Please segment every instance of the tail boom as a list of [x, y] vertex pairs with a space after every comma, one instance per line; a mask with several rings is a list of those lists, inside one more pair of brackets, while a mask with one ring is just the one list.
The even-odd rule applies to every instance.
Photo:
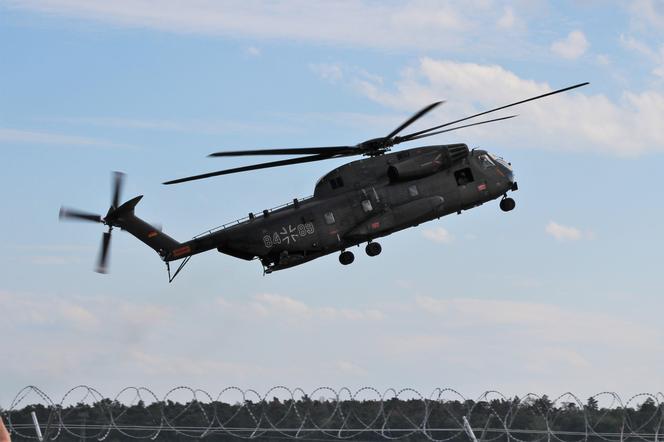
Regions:
[[118, 227], [128, 232], [157, 252], [163, 258], [164, 258], [179, 248], [181, 248], [181, 243], [164, 233], [159, 229], [146, 222], [135, 215], [135, 207], [144, 196], [140, 195], [126, 202], [116, 209], [109, 212], [104, 220], [107, 224]]
[[125, 230], [157, 252], [164, 262], [168, 262], [183, 259], [218, 247], [221, 239], [221, 233], [217, 232], [181, 243], [164, 233], [158, 228], [146, 222], [135, 215], [135, 207], [142, 198], [142, 194], [126, 202], [116, 209], [111, 209], [103, 220], [104, 223]]

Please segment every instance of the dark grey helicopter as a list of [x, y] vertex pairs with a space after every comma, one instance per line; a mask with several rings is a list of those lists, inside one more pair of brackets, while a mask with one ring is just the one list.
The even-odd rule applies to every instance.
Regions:
[[[317, 182], [313, 195], [258, 214], [251, 213], [246, 217], [208, 231], [185, 242], [179, 242], [137, 217], [134, 210], [142, 195], [120, 204], [123, 174], [115, 172], [112, 204], [105, 216], [64, 208], [60, 209], [60, 218], [94, 221], [109, 226], [103, 236], [97, 270], [105, 274], [112, 228], [117, 227], [127, 231], [156, 251], [166, 263], [171, 282], [194, 254], [214, 249], [222, 253], [246, 260], [260, 259], [265, 273], [295, 266], [331, 253], [340, 251], [339, 260], [345, 266], [355, 261], [350, 247], [366, 243], [365, 252], [370, 256], [380, 255], [381, 247], [376, 239], [452, 213], [459, 213], [500, 197], [500, 208], [505, 212], [513, 210], [516, 202], [506, 194], [518, 189], [510, 163], [484, 150], [477, 149], [469, 150], [466, 144], [429, 145], [391, 153], [390, 149], [397, 144], [467, 127], [513, 118], [513, 115], [452, 127], [448, 127], [486, 114], [587, 85], [582, 83], [398, 137], [400, 132], [442, 102], [436, 102], [422, 109], [385, 137], [369, 140], [354, 146], [295, 148], [218, 152], [209, 156], [216, 157], [263, 155], [305, 155], [300, 157], [223, 170], [169, 181], [163, 184], [172, 184], [246, 171], [359, 155], [369, 157], [348, 163], [329, 172]], [[169, 262], [182, 260], [172, 277]]]

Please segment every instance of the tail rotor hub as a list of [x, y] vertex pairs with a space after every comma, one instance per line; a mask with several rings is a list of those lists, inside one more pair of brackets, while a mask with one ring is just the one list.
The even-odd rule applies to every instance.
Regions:
[[108, 226], [108, 230], [103, 233], [101, 245], [95, 271], [99, 273], [107, 273], [108, 269], [108, 256], [110, 245], [111, 233], [113, 229], [114, 213], [120, 205], [122, 188], [125, 175], [121, 172], [114, 172], [112, 176], [112, 186], [111, 205], [105, 217], [100, 215], [69, 208], [61, 207], [59, 216], [60, 220], [75, 220], [93, 222], [99, 223]]

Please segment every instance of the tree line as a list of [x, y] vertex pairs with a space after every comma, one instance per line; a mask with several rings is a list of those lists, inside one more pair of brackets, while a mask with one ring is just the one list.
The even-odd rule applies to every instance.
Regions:
[[[465, 415], [478, 440], [496, 442], [548, 442], [557, 440], [561, 442], [598, 442], [624, 440], [638, 433], [646, 440], [662, 440], [664, 429], [664, 406], [649, 397], [640, 404], [627, 407], [603, 407], [592, 396], [582, 405], [572, 402], [553, 403], [547, 396], [522, 400], [518, 398], [483, 401], [461, 401], [407, 400], [403, 399], [338, 401], [327, 399], [314, 400], [305, 396], [298, 400], [281, 400], [276, 397], [269, 401], [236, 403], [213, 402], [209, 403], [195, 402], [182, 403], [170, 401], [147, 404], [141, 401], [130, 406], [108, 398], [91, 404], [82, 403], [65, 406], [46, 407], [38, 404], [4, 412], [5, 421], [10, 421], [13, 441], [34, 439], [36, 435], [30, 412], [35, 412], [46, 439], [53, 438], [64, 442], [100, 439], [110, 442], [138, 438], [160, 441], [189, 441], [193, 440], [220, 441], [241, 440], [252, 437], [258, 440], [282, 440], [296, 436], [302, 439], [331, 440], [339, 436], [349, 440], [377, 440], [398, 437], [405, 441], [429, 440], [424, 431], [433, 439], [455, 442], [469, 442], [469, 437], [462, 429]], [[281, 432], [267, 431], [277, 427]], [[220, 432], [220, 424], [226, 429]], [[339, 428], [346, 430], [338, 434]], [[372, 432], [368, 428], [380, 430]]]

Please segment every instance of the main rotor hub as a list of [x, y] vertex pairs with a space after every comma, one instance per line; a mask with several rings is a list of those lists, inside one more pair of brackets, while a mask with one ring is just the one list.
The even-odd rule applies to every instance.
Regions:
[[365, 155], [374, 156], [381, 155], [390, 149], [394, 144], [394, 140], [390, 138], [384, 137], [377, 138], [371, 139], [358, 144], [356, 147], [362, 150], [362, 154]]

